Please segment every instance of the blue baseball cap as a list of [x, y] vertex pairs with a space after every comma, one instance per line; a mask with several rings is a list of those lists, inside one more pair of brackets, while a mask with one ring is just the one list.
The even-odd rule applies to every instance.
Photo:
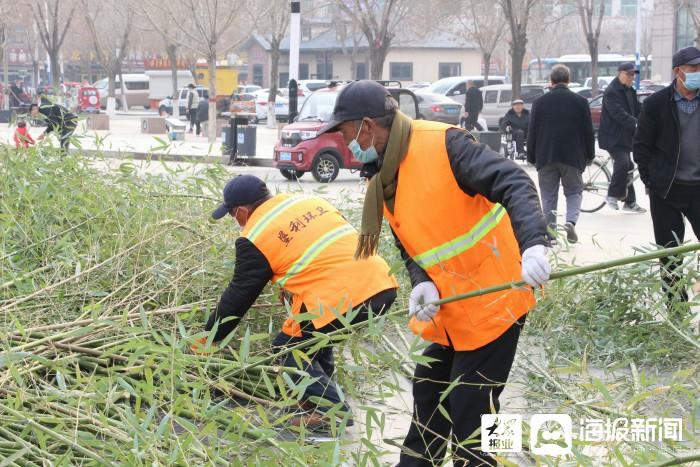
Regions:
[[366, 117], [371, 118], [378, 118], [386, 115], [385, 104], [386, 97], [391, 95], [385, 87], [377, 82], [372, 80], [356, 80], [344, 86], [337, 97], [332, 116], [331, 121], [324, 126], [319, 132], [319, 134], [336, 130], [338, 125], [346, 121], [360, 120]]
[[673, 55], [672, 60], [672, 67], [675, 68], [684, 65], [691, 65], [700, 64], [700, 51], [697, 47], [689, 46], [691, 47], [686, 47], [679, 50]]
[[219, 207], [212, 212], [212, 218], [216, 220], [220, 219], [236, 207], [249, 205], [268, 197], [270, 193], [264, 181], [253, 175], [246, 174], [235, 177], [227, 183], [223, 191], [223, 201]]

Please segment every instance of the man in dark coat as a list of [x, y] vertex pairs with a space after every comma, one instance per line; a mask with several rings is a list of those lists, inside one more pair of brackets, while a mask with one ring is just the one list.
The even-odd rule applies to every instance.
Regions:
[[476, 127], [477, 130], [481, 131], [485, 130], [478, 125], [478, 118], [479, 114], [483, 108], [483, 100], [481, 92], [472, 80], [468, 80], [467, 85], [467, 90], [465, 94], [465, 111], [466, 127], [468, 130], [472, 130]]
[[556, 213], [560, 180], [563, 187], [567, 207], [565, 229], [569, 243], [578, 242], [575, 226], [579, 216], [584, 186], [582, 176], [584, 169], [595, 158], [594, 135], [590, 111], [587, 100], [569, 90], [570, 71], [565, 65], [557, 65], [552, 68], [551, 77], [552, 91], [535, 100], [532, 107], [527, 145], [528, 161], [537, 167], [543, 211], [547, 217], [550, 229], [556, 229]]
[[51, 103], [47, 98], [41, 97], [41, 105], [35, 103], [30, 105], [30, 113], [33, 119], [37, 119], [41, 114], [47, 123], [47, 128], [43, 134], [39, 136], [39, 140], [43, 139], [53, 130], [59, 139], [62, 150], [66, 151], [69, 145], [70, 139], [77, 126], [77, 116], [61, 105]]
[[598, 135], [599, 147], [609, 152], [614, 162], [612, 179], [610, 183], [606, 200], [608, 206], [615, 210], [619, 210], [618, 201], [623, 200], [623, 210], [635, 213], [643, 213], [647, 211], [636, 203], [636, 196], [631, 175], [634, 169], [630, 154], [632, 150], [633, 138], [637, 123], [640, 107], [633, 84], [636, 72], [634, 62], [625, 62], [618, 67], [618, 75], [605, 90], [602, 106], [602, 111]]
[[512, 107], [501, 120], [500, 124], [501, 132], [506, 132], [507, 127], [510, 126], [513, 138], [516, 144], [516, 150], [519, 156], [523, 156], [524, 152], [524, 144], [527, 137], [530, 119], [530, 113], [524, 106], [524, 101], [520, 99], [517, 99], [512, 102]]
[[[693, 47], [685, 47], [674, 54], [672, 61], [675, 78], [671, 85], [651, 95], [644, 101], [634, 139], [634, 160], [638, 166], [640, 177], [649, 194], [651, 216], [653, 223], [655, 243], [663, 247], [676, 246], [684, 241], [685, 219], [689, 221], [696, 237], [700, 239], [700, 49]], [[688, 299], [684, 290], [674, 290], [678, 277], [676, 271], [677, 264], [669, 258], [664, 258], [662, 274], [669, 298], [673, 300], [678, 293], [683, 301]]]

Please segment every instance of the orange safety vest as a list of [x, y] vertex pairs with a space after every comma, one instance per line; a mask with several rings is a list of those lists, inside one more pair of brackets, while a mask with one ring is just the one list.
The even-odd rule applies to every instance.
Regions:
[[[255, 245], [267, 259], [273, 272], [273, 281], [293, 295], [292, 314], [298, 316], [304, 304], [308, 313], [317, 316], [311, 320], [315, 328], [320, 328], [336, 319], [337, 314], [343, 315], [349, 310], [385, 290], [398, 287], [397, 281], [390, 273], [390, 268], [379, 255], [356, 261], [354, 255], [358, 239], [358, 233], [331, 204], [319, 198], [300, 195], [280, 194], [263, 203], [253, 212], [241, 234]], [[300, 322], [292, 316], [284, 322], [283, 332], [291, 336], [301, 336]]]
[[[445, 144], [446, 132], [452, 126], [416, 119], [412, 124], [408, 154], [400, 164], [393, 216], [385, 207], [385, 216], [406, 250], [413, 260], [424, 269], [439, 290], [441, 299], [521, 279], [521, 257], [508, 214], [502, 206], [491, 202], [481, 195], [469, 196], [459, 187], [451, 169]], [[413, 318], [409, 324], [412, 331], [427, 340], [444, 345], [451, 345], [458, 351], [477, 349], [495, 340], [534, 305], [535, 301], [532, 291], [528, 289], [509, 290], [442, 305], [433, 322], [421, 322]]]

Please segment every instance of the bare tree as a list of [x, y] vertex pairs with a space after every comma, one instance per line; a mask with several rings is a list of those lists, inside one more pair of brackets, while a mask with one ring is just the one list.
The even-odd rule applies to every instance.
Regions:
[[[154, 27], [160, 29], [160, 33], [165, 35], [174, 43], [190, 49], [194, 52], [205, 57], [208, 65], [209, 85], [208, 138], [211, 143], [215, 142], [217, 136], [216, 127], [216, 117], [217, 113], [216, 102], [217, 91], [216, 86], [216, 61], [218, 56], [238, 47], [247, 38], [255, 23], [252, 13], [252, 0], [170, 0], [168, 8], [164, 8], [159, 0], [143, 0], [146, 4], [159, 9], [160, 14], [169, 17], [170, 24], [177, 25], [182, 35], [180, 39], [172, 30], [167, 30], [154, 23]], [[232, 27], [237, 22], [236, 28]]]
[[491, 62], [494, 51], [498, 45], [505, 31], [506, 20], [497, 7], [490, 0], [462, 0], [458, 4], [459, 12], [457, 16], [459, 37], [468, 41], [474, 41], [478, 46], [481, 52], [484, 69], [484, 85], [488, 85], [488, 80]]
[[523, 62], [527, 49], [527, 26], [533, 10], [539, 0], [500, 0], [500, 4], [506, 19], [510, 32], [510, 43], [511, 71], [512, 91], [514, 96], [520, 95], [522, 78], [522, 68]]
[[59, 72], [59, 65], [60, 51], [74, 16], [76, 4], [73, 0], [34, 0], [30, 4], [42, 42], [49, 56], [50, 68], [50, 84], [57, 86], [59, 81], [56, 77]]
[[689, 0], [681, 0], [680, 6], [686, 8], [695, 28], [696, 32], [695, 45], [700, 48], [700, 5], [697, 1]]
[[[149, 25], [158, 33], [161, 38], [167, 54], [170, 65], [172, 84], [172, 96], [173, 116], [179, 119], [179, 108], [178, 81], [177, 76], [178, 68], [178, 59], [181, 55], [180, 53], [181, 45], [184, 39], [184, 34], [177, 23], [173, 21], [172, 15], [162, 15], [162, 6], [155, 8], [152, 3], [144, 2], [137, 0], [130, 0], [132, 7], [141, 12]], [[170, 5], [169, 8], [176, 8], [176, 5]], [[186, 12], [180, 12], [180, 15], [188, 13]]]
[[262, 20], [260, 24], [260, 28], [263, 32], [263, 36], [267, 39], [270, 45], [270, 56], [271, 60], [270, 75], [270, 83], [268, 101], [268, 106], [267, 128], [277, 128], [277, 124], [275, 112], [275, 104], [278, 90], [279, 74], [280, 48], [282, 40], [286, 36], [290, 21], [290, 9], [288, 0], [269, 0], [260, 16]]
[[370, 70], [371, 79], [382, 79], [383, 68], [386, 57], [398, 30], [407, 16], [413, 5], [407, 0], [336, 0], [339, 7], [346, 15], [357, 23], [367, 39], [369, 52]]
[[576, 3], [583, 31], [588, 49], [591, 59], [591, 90], [593, 96], [598, 95], [598, 54], [601, 29], [605, 12], [605, 5], [604, 0], [576, 0]]
[[[2, 62], [3, 72], [3, 94], [2, 98], [3, 108], [5, 110], [9, 109], [9, 90], [8, 69], [7, 46], [9, 39], [9, 25], [7, 19], [4, 15], [0, 15], [0, 61]], [[4, 10], [7, 6], [4, 1], [0, 1], [0, 8]]]
[[[115, 84], [117, 75], [121, 73], [121, 65], [127, 51], [134, 18], [134, 13], [127, 3], [117, 0], [81, 0], [81, 6], [83, 10], [87, 27], [93, 42], [96, 58], [107, 74], [108, 82], [108, 99], [113, 100], [115, 95]], [[119, 79], [122, 87], [121, 97], [123, 110], [128, 110], [124, 88], [124, 79]], [[103, 9], [108, 8], [111, 15], [104, 15]], [[111, 104], [106, 107], [111, 110]]]

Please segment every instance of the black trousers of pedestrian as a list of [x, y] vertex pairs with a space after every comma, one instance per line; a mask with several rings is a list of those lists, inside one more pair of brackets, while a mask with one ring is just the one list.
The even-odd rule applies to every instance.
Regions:
[[77, 124], [65, 124], [57, 133], [60, 142], [60, 146], [62, 150], [67, 152], [70, 143], [70, 139], [74, 132], [76, 128]]
[[515, 142], [516, 146], [516, 150], [518, 154], [522, 154], [524, 152], [525, 132], [521, 129], [514, 129], [512, 132], [512, 137]]
[[[685, 229], [684, 219], [687, 218], [697, 239], [700, 239], [700, 185], [683, 185], [674, 183], [665, 199], [654, 193], [650, 193], [650, 211], [652, 219], [656, 244], [665, 247], [673, 247], [684, 241]], [[675, 299], [687, 301], [688, 297], [686, 290], [676, 290], [676, 285], [680, 278], [676, 272], [677, 268], [677, 258], [671, 257], [661, 258], [663, 267], [662, 275], [669, 300]]]
[[608, 196], [622, 200], [626, 204], [630, 205], [636, 202], [636, 196], [633, 184], [632, 173], [634, 169], [634, 165], [629, 151], [612, 149], [608, 151], [613, 160], [613, 172], [608, 191]]
[[196, 134], [199, 135], [201, 130], [199, 120], [198, 122], [197, 115], [197, 109], [193, 108], [188, 110], [188, 115], [190, 126], [190, 130], [194, 130], [196, 126]]
[[[447, 444], [451, 441], [454, 467], [486, 465], [497, 465], [493, 458], [480, 450], [480, 436], [473, 433], [481, 426], [481, 415], [491, 413], [490, 402], [491, 398], [497, 411], [499, 407], [499, 397], [507, 380], [513, 361], [520, 333], [525, 321], [524, 315], [501, 336], [483, 347], [470, 351], [456, 351], [451, 347], [432, 343], [422, 354], [438, 360], [427, 365], [417, 365], [415, 372], [413, 386], [414, 411], [412, 423], [404, 443], [398, 467], [417, 467], [441, 465], [446, 454]], [[461, 383], [453, 387], [448, 396], [441, 402], [440, 398], [451, 382], [459, 378]], [[452, 421], [444, 417], [438, 408], [441, 403], [446, 410]]]
[[[332, 346], [327, 346], [308, 356], [310, 361], [304, 361], [301, 369], [307, 372], [315, 381], [308, 385], [303, 396], [304, 400], [316, 405], [314, 398], [322, 399], [331, 404], [318, 404], [316, 408], [321, 412], [325, 412], [335, 405], [341, 402], [340, 392], [332, 378], [335, 366]], [[311, 321], [305, 321], [302, 325], [302, 337], [290, 336], [281, 331], [272, 343], [273, 352], [278, 352], [288, 346], [296, 345], [314, 337], [313, 332], [329, 333], [344, 327], [338, 319], [316, 330]], [[350, 323], [353, 324], [368, 320], [370, 308], [374, 316], [386, 313], [396, 299], [396, 289], [388, 289], [373, 296], [354, 309], [359, 311]], [[281, 362], [283, 366], [292, 367], [298, 367], [292, 354], [288, 353]], [[302, 376], [295, 376], [291, 379], [296, 383], [302, 380]], [[343, 411], [349, 412], [350, 408], [344, 403]], [[302, 307], [302, 313], [306, 312], [305, 307]]]

